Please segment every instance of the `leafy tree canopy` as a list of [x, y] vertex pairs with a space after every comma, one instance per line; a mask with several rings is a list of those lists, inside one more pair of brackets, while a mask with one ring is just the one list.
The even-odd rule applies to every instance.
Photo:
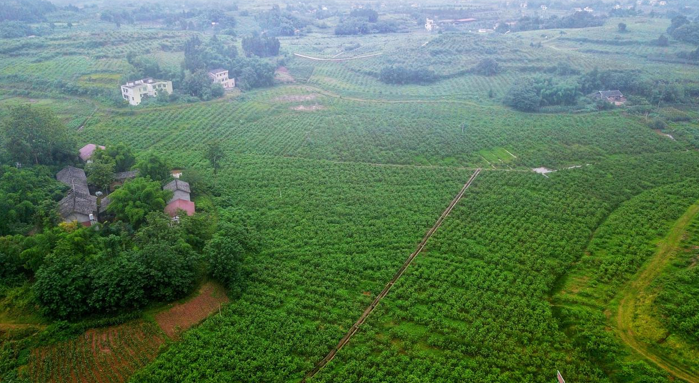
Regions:
[[140, 177], [127, 182], [121, 187], [116, 190], [109, 196], [110, 202], [107, 211], [115, 215], [117, 219], [130, 223], [133, 227], [138, 227], [144, 222], [148, 213], [156, 211], [161, 212], [165, 207], [167, 202], [172, 196], [172, 192], [167, 190], [162, 190], [160, 182], [150, 180], [145, 178]]

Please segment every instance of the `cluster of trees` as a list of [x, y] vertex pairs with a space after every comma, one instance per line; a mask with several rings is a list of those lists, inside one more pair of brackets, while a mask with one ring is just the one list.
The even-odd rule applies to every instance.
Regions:
[[416, 69], [411, 69], [400, 66], [389, 66], [382, 69], [379, 74], [379, 80], [388, 84], [397, 84], [401, 85], [408, 84], [427, 84], [432, 83], [438, 80], [438, 77], [435, 72], [429, 69], [422, 68]]
[[488, 58], [480, 61], [472, 70], [472, 72], [480, 75], [487, 76], [493, 76], [501, 73], [503, 69], [502, 69], [497, 61], [493, 59]]
[[[242, 256], [255, 248], [245, 239], [250, 230], [239, 226], [241, 221], [235, 219], [237, 213], [220, 212], [218, 232], [209, 213], [201, 212], [191, 217], [183, 215], [176, 224], [162, 211], [173, 193], [161, 187], [171, 179], [168, 162], [150, 152], [137, 161], [131, 149], [121, 143], [96, 150], [91, 163], [86, 166], [89, 183], [107, 191], [116, 171], [139, 169], [138, 177], [125, 183], [111, 194], [107, 212], [114, 219], [101, 225], [98, 230], [74, 223], [60, 223], [56, 202], [65, 195], [66, 187], [54, 179], [55, 170], [72, 161], [72, 157], [51, 157], [57, 145], [53, 133], [64, 129], [50, 112], [38, 108], [18, 107], [10, 110], [10, 115], [3, 125], [4, 161], [26, 160], [30, 166], [0, 166], [0, 291], [25, 283], [32, 283], [32, 297], [45, 315], [55, 318], [75, 320], [91, 314], [105, 314], [141, 308], [150, 302], [170, 301], [185, 296], [205, 273], [223, 283], [233, 291], [240, 291]], [[206, 152], [216, 171], [225, 156], [219, 144], [212, 144]], [[10, 142], [21, 143], [21, 151], [10, 151]]]
[[[580, 97], [602, 90], [618, 90], [634, 95], [648, 105], [657, 104], [661, 102], [674, 103], [685, 102], [691, 94], [687, 89], [689, 85], [658, 80], [647, 80], [634, 71], [601, 70], [595, 69], [580, 76], [562, 81], [547, 76], [538, 76], [519, 80], [512, 86], [502, 101], [507, 105], [521, 111], [533, 112], [538, 111], [541, 107], [561, 105], [575, 105]], [[601, 109], [611, 107], [611, 104], [600, 100], [596, 106]], [[577, 71], [569, 71], [565, 65], [559, 68], [564, 73], [573, 74]]]
[[695, 45], [699, 45], [699, 21], [691, 21], [685, 16], [681, 15], [673, 18], [671, 24], [667, 30], [668, 34], [677, 40]]
[[278, 5], [274, 5], [270, 10], [262, 12], [256, 15], [256, 19], [259, 25], [265, 30], [267, 35], [272, 36], [294, 36], [296, 30], [306, 27], [309, 23], [307, 21], [295, 16], [289, 12], [285, 11], [282, 11]]
[[229, 70], [229, 77], [235, 78], [237, 87], [245, 90], [260, 87], [270, 86], [273, 82], [275, 67], [270, 63], [256, 57], [240, 57], [235, 46], [230, 46], [223, 43], [215, 36], [203, 44], [198, 37], [194, 36], [185, 43], [185, 58], [183, 65], [185, 76], [183, 83], [189, 94], [203, 96], [201, 98], [214, 97], [221, 92], [220, 87], [213, 85], [207, 75], [208, 69], [221, 68]]
[[280, 44], [279, 40], [273, 36], [265, 34], [254, 33], [250, 36], [244, 37], [241, 43], [247, 57], [254, 55], [258, 57], [270, 57], [279, 55]]
[[10, 108], [9, 114], [0, 126], [0, 132], [2, 136], [2, 142], [7, 154], [13, 162], [23, 164], [50, 165], [69, 161], [75, 158], [76, 142], [62, 122], [49, 109], [37, 108], [26, 105]]
[[561, 29], [582, 28], [595, 27], [604, 25], [606, 18], [594, 16], [590, 13], [586, 12], [576, 12], [571, 15], [563, 17], [559, 17], [555, 15], [546, 19], [539, 17], [526, 16], [519, 19], [516, 24], [510, 25], [501, 22], [496, 29], [497, 32], [504, 33], [508, 31], [522, 31], [546, 29]]
[[0, 2], [0, 22], [5, 21], [39, 22], [46, 20], [45, 15], [48, 13], [56, 11], [57, 7], [49, 1], [43, 0], [14, 0]]
[[358, 9], [354, 9], [350, 14], [349, 17], [343, 20], [335, 27], [335, 35], [355, 35], [375, 33], [388, 33], [395, 32], [399, 29], [396, 23], [389, 21], [379, 21], [379, 15], [375, 10], [368, 8], [362, 8]]

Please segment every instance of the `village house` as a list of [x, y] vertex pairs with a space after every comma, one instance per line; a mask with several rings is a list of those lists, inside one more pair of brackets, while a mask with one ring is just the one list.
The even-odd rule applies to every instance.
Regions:
[[79, 150], [79, 155], [80, 159], [84, 162], [89, 162], [90, 159], [98, 147], [103, 150], [106, 150], [105, 146], [100, 146], [93, 144], [87, 144]]
[[97, 197], [90, 195], [85, 172], [81, 169], [69, 166], [58, 172], [56, 176], [58, 181], [67, 185], [71, 188], [66, 196], [59, 203], [59, 212], [65, 223], [76, 221], [85, 226], [90, 226], [96, 221], [97, 207]]
[[191, 192], [189, 183], [178, 179], [174, 179], [163, 187], [164, 190], [169, 190], [173, 192], [173, 197], [168, 202], [164, 212], [173, 217], [177, 216], [179, 210], [184, 210], [189, 217], [195, 213], [195, 204], [191, 201], [190, 194]]
[[224, 89], [228, 90], [229, 89], [233, 89], [235, 86], [235, 79], [230, 79], [228, 73], [230, 71], [220, 68], [209, 71], [208, 74], [209, 78], [211, 79], [213, 83], [217, 83], [222, 85]]
[[121, 86], [122, 97], [132, 105], [139, 105], [142, 101], [142, 99], [149, 96], [154, 97], [163, 92], [170, 94], [173, 92], [172, 81], [155, 80], [151, 78], [144, 78], [144, 79], [128, 82]]
[[604, 100], [615, 105], [623, 105], [626, 101], [626, 99], [622, 93], [618, 90], [610, 90], [608, 91], [599, 91], [594, 94], [595, 98]]
[[431, 32], [432, 31], [435, 29], [435, 24], [433, 19], [426, 18], [425, 28], [426, 30]]

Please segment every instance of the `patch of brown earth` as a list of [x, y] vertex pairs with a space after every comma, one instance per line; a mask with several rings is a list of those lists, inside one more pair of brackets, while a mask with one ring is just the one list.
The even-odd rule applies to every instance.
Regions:
[[94, 382], [125, 382], [137, 370], [143, 367], [157, 356], [160, 346], [165, 341], [165, 337], [155, 324], [139, 320], [116, 326], [89, 330], [82, 336], [66, 341], [32, 350], [27, 373], [33, 382], [67, 382], [71, 383]]
[[282, 66], [282, 67], [277, 68], [275, 72], [275, 80], [276, 80], [283, 83], [294, 83], [295, 79], [291, 75], [288, 70], [287, 68]]
[[175, 305], [167, 310], [156, 315], [155, 319], [159, 326], [169, 337], [173, 338], [179, 333], [197, 324], [207, 317], [213, 312], [219, 309], [221, 304], [230, 302], [222, 286], [209, 282], [202, 286], [198, 296], [184, 303]]
[[274, 102], [297, 102], [310, 101], [315, 99], [319, 95], [315, 94], [310, 94], [302, 95], [296, 94], [298, 95], [289, 95], [281, 96], [277, 97], [272, 100]]
[[289, 108], [292, 110], [301, 111], [313, 111], [325, 109], [326, 108], [322, 105], [315, 104], [310, 106], [301, 105], [294, 107]]

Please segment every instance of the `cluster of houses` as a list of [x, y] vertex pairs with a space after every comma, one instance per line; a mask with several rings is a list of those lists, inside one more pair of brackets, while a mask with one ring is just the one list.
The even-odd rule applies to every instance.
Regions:
[[[123, 99], [127, 100], [130, 105], [137, 106], [147, 97], [155, 97], [163, 91], [170, 95], [173, 91], [172, 81], [158, 80], [149, 77], [138, 80], [128, 82], [121, 86], [121, 92]], [[221, 68], [208, 71], [208, 76], [213, 83], [221, 84], [225, 91], [235, 88], [235, 79], [229, 78], [229, 71]]]
[[[67, 166], [57, 173], [56, 180], [70, 187], [66, 195], [59, 203], [59, 213], [65, 223], [76, 222], [85, 226], [91, 226], [96, 223], [104, 220], [108, 217], [107, 208], [110, 202], [108, 196], [101, 198], [102, 192], [91, 193], [89, 188], [86, 174], [84, 170], [73, 166]], [[195, 204], [191, 199], [190, 185], [186, 182], [178, 179], [182, 172], [172, 172], [173, 180], [166, 184], [162, 189], [173, 191], [173, 196], [167, 203], [164, 212], [174, 219], [178, 219], [178, 214], [183, 211], [190, 216], [195, 213]], [[110, 189], [118, 186], [138, 175], [138, 170], [122, 172], [114, 174], [114, 181]], [[94, 144], [89, 144], [80, 149], [80, 159], [88, 164], [97, 147], [104, 149], [104, 146], [98, 146]]]

